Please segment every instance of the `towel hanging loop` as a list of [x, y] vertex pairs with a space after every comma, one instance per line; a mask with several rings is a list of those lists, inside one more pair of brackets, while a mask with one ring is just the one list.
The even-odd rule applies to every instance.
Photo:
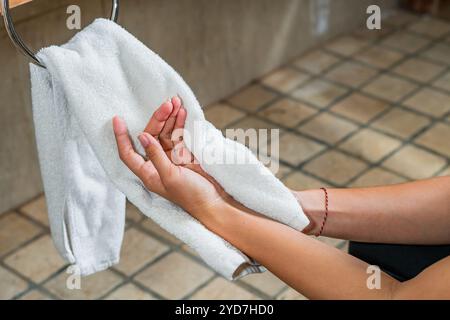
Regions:
[[[0, 0], [2, 9], [4, 24], [8, 35], [14, 45], [19, 51], [30, 59], [31, 59], [31, 62], [41, 67], [46, 68], [38, 59], [35, 55], [33, 51], [28, 48], [23, 41], [16, 31], [10, 14], [9, 7], [9, 0]], [[118, 18], [119, 10], [119, 0], [112, 0], [112, 7], [111, 11], [110, 20], [116, 22]]]

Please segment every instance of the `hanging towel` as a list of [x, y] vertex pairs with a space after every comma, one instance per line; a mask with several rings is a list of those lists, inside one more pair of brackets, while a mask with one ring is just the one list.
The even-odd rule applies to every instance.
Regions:
[[146, 189], [141, 182], [119, 159], [112, 127], [112, 116], [119, 115], [127, 122], [130, 135], [139, 153], [145, 154], [137, 138], [156, 108], [168, 98], [179, 95], [187, 111], [186, 130], [191, 138], [186, 140], [187, 146], [199, 160], [205, 154], [223, 154], [227, 152], [239, 157], [243, 155], [252, 160], [244, 164], [214, 163], [200, 163], [204, 170], [218, 181], [228, 193], [245, 206], [299, 230], [307, 225], [308, 221], [291, 192], [258, 161], [247, 148], [223, 137], [220, 131], [205, 120], [202, 110], [194, 94], [178, 73], [163, 60], [120, 26], [109, 20], [99, 19], [73, 37], [66, 45], [44, 48], [37, 54], [46, 69], [31, 64], [33, 113], [40, 164], [48, 207], [51, 231], [56, 247], [62, 256], [77, 267], [83, 276], [105, 269], [119, 261], [125, 218], [125, 196], [145, 215], [195, 250], [204, 261], [224, 277], [233, 280], [249, 273], [262, 272], [264, 268], [205, 227], [181, 208]]

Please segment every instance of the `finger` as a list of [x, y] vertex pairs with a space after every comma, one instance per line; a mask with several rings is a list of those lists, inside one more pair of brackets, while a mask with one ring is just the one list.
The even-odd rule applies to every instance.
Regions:
[[168, 194], [166, 191], [163, 184], [158, 172], [151, 161], [145, 161], [145, 163], [139, 168], [137, 176], [139, 177], [144, 184], [149, 190], [158, 194], [164, 197]]
[[177, 117], [179, 111], [181, 106], [181, 101], [178, 97], [174, 97], [171, 101], [173, 108], [172, 112], [166, 122], [159, 136], [160, 141], [162, 146], [165, 151], [171, 150], [173, 147], [172, 134]]
[[145, 132], [140, 134], [138, 138], [142, 146], [145, 150], [147, 156], [152, 163], [156, 169], [163, 183], [170, 175], [173, 165], [162, 148], [159, 142], [152, 136]]
[[172, 133], [172, 137], [171, 138], [174, 143], [175, 146], [182, 142], [183, 142], [184, 136], [184, 130], [187, 113], [183, 106], [181, 108], [178, 113], [176, 121], [174, 125], [174, 129]]
[[173, 132], [174, 136], [172, 137], [173, 141], [182, 141], [183, 139], [183, 130], [185, 126], [186, 116], [187, 118], [187, 113], [183, 106], [181, 108], [178, 113], [176, 121], [174, 126], [174, 130]]
[[196, 163], [195, 157], [186, 146], [184, 142], [184, 130], [187, 113], [183, 106], [182, 106], [178, 114], [176, 122], [174, 126], [174, 130], [172, 134], [172, 141], [174, 141], [174, 146], [172, 154], [172, 160], [180, 165], [186, 166], [187, 165]]
[[181, 143], [175, 145], [174, 148], [173, 148], [170, 153], [170, 157], [172, 161], [175, 165], [178, 165], [185, 166], [189, 164], [194, 163], [194, 159], [195, 159], [192, 153]]
[[159, 136], [167, 120], [171, 114], [173, 110], [173, 106], [171, 102], [170, 101], [166, 101], [154, 112], [151, 118], [145, 128], [144, 131], [155, 137]]
[[135, 152], [130, 138], [128, 132], [126, 124], [124, 120], [117, 116], [113, 117], [113, 128], [118, 149], [120, 159], [126, 164], [128, 168], [136, 174], [138, 173], [139, 169], [145, 162], [143, 158], [139, 154]]
[[165, 195], [165, 190], [158, 173], [156, 169], [150, 161], [146, 161], [137, 153], [135, 151], [128, 133], [125, 121], [116, 116], [113, 119], [113, 127], [119, 152], [119, 155], [121, 159], [127, 166], [145, 185], [148, 189], [161, 195]]

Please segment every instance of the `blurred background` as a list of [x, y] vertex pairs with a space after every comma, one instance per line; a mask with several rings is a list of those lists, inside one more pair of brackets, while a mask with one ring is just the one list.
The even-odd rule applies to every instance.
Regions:
[[[444, 0], [276, 0], [122, 0], [118, 22], [175, 67], [191, 86], [204, 106], [207, 118], [219, 128], [280, 128], [280, 169], [276, 174], [288, 187], [298, 190], [325, 186], [336, 187], [374, 186], [450, 174], [450, 20], [450, 1]], [[127, 224], [120, 265], [83, 279], [82, 290], [68, 290], [65, 286], [67, 266], [56, 253], [51, 240], [36, 151], [32, 121], [28, 60], [16, 51], [0, 21], [0, 126], [2, 130], [0, 137], [0, 299], [197, 299], [305, 299], [270, 273], [249, 276], [232, 284], [214, 273], [192, 251], [141, 214], [132, 205], [128, 205]], [[67, 7], [72, 4], [80, 6], [83, 27], [98, 17], [109, 17], [111, 1], [65, 0], [13, 1], [19, 5], [11, 11], [18, 32], [29, 46], [35, 49], [54, 44], [62, 44], [77, 32], [66, 28]], [[366, 25], [368, 6], [374, 4], [381, 8], [381, 30], [369, 30]], [[342, 250], [347, 250], [348, 242], [338, 239], [320, 238]]]

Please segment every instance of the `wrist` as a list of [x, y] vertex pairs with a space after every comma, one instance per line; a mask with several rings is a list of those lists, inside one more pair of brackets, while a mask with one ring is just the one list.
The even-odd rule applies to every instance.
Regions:
[[230, 216], [235, 214], [234, 210], [234, 206], [227, 199], [219, 198], [215, 201], [209, 202], [209, 203], [197, 208], [196, 210], [190, 210], [189, 213], [203, 224], [209, 229], [213, 228], [216, 229], [222, 227], [228, 223], [230, 219]]
[[314, 235], [318, 233], [322, 223], [325, 212], [324, 195], [322, 190], [316, 189], [318, 190], [293, 191], [294, 195], [298, 201], [303, 211], [310, 221], [310, 223], [302, 232], [309, 235]]

